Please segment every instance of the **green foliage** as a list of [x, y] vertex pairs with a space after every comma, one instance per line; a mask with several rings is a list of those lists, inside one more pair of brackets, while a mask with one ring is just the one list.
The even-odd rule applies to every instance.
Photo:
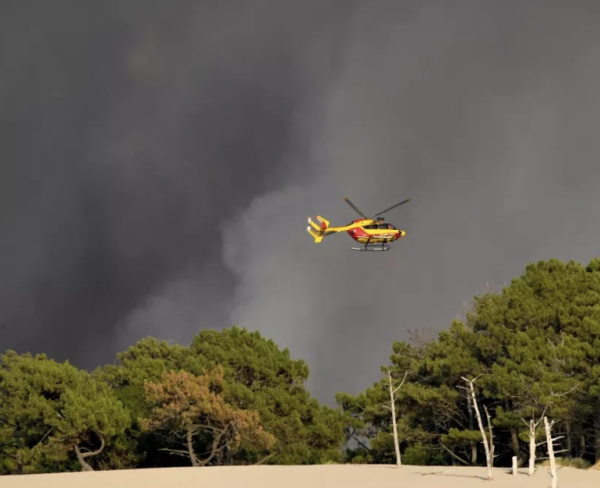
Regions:
[[585, 470], [590, 468], [592, 464], [589, 460], [584, 459], [580, 458], [561, 458], [557, 464], [562, 467], [570, 467], [578, 469], [583, 469]]
[[[304, 386], [310, 370], [304, 361], [291, 359], [288, 349], [280, 350], [273, 341], [263, 338], [259, 332], [252, 332], [236, 327], [219, 332], [211, 330], [202, 331], [194, 339], [189, 351], [196, 362], [195, 367], [190, 360], [192, 372], [198, 373], [200, 368], [222, 366], [225, 372], [224, 398], [237, 408], [259, 411], [261, 422], [266, 431], [274, 435], [277, 440], [268, 462], [279, 464], [316, 464], [341, 460], [341, 447], [344, 440], [342, 415], [336, 410], [319, 406], [317, 400], [312, 398]], [[240, 454], [238, 461], [255, 462], [270, 453], [250, 450]]]
[[[464, 322], [456, 320], [433, 341], [417, 344], [395, 342], [390, 360], [395, 377], [400, 378], [408, 369], [412, 372], [399, 394], [396, 404], [401, 445], [404, 455], [416, 456], [414, 449], [426, 446], [430, 453], [429, 462], [435, 457], [445, 463], [480, 464], [484, 462], [479, 431], [471, 402], [462, 377], [477, 377], [477, 401], [485, 422], [484, 406], [492, 417], [498, 463], [509, 464], [513, 453], [522, 458], [527, 455], [528, 425], [530, 418], [537, 422], [543, 413], [560, 422], [555, 429], [566, 438], [562, 446], [573, 455], [592, 461], [600, 456], [594, 445], [600, 445], [600, 298], [600, 259], [596, 258], [584, 267], [572, 261], [565, 263], [555, 259], [528, 265], [523, 274], [498, 293], [489, 292], [475, 297]], [[359, 395], [337, 394], [338, 403], [351, 417], [357, 427], [345, 430], [349, 440], [359, 433], [371, 441], [368, 450], [363, 445], [357, 450], [362, 458], [393, 462], [393, 444], [381, 441], [391, 432], [389, 412], [385, 411], [385, 384], [383, 380]]]
[[2, 401], [0, 405], [0, 443], [2, 447], [2, 467], [4, 473], [35, 472], [53, 466], [53, 470], [76, 470], [72, 453], [75, 446], [94, 450], [103, 439], [108, 451], [114, 448], [113, 439], [124, 433], [130, 422], [129, 413], [117, 399], [107, 384], [92, 378], [86, 373], [66, 363], [61, 364], [49, 359], [44, 355], [33, 356], [29, 354], [19, 355], [12, 350], [1, 356], [0, 371], [0, 393]]
[[179, 345], [174, 345], [148, 337], [139, 341], [124, 352], [117, 354], [117, 361], [115, 365], [107, 365], [95, 371], [94, 375], [106, 382], [113, 388], [119, 398], [131, 413], [133, 420], [146, 416], [149, 412], [149, 406], [145, 396], [144, 383], [158, 381], [166, 370], [180, 370], [189, 354], [188, 349]]
[[[118, 356], [117, 364], [106, 366], [94, 373], [110, 384], [135, 419], [149, 416], [151, 407], [144, 390], [145, 382], [158, 382], [167, 370], [184, 370], [199, 376], [205, 370], [211, 371], [218, 367], [224, 368], [223, 396], [228, 403], [238, 409], [258, 411], [264, 429], [277, 439], [272, 449], [257, 449], [249, 447], [240, 450], [226, 462], [237, 464], [256, 463], [268, 456], [267, 463], [286, 464], [313, 464], [341, 460], [341, 450], [344, 440], [344, 421], [340, 411], [320, 406], [316, 399], [312, 398], [304, 386], [310, 371], [304, 361], [291, 359], [288, 349], [281, 350], [273, 341], [263, 338], [259, 332], [250, 332], [245, 329], [234, 327], [223, 331], [205, 330], [196, 335], [189, 347], [174, 345], [151, 338], [142, 340]], [[142, 466], [173, 465], [179, 461], [158, 451], [163, 442], [152, 432], [143, 433], [136, 421], [132, 434], [136, 440], [139, 460]]]
[[436, 464], [435, 459], [432, 455], [433, 453], [431, 449], [419, 442], [408, 446], [404, 451], [402, 460], [403, 464], [410, 465], [425, 465]]
[[[19, 355], [9, 350], [2, 358], [0, 373], [0, 473], [67, 471], [82, 469], [73, 449], [95, 450], [104, 439], [104, 450], [87, 460], [96, 469], [189, 465], [189, 460], [172, 456], [163, 450], [172, 431], [183, 431], [207, 418], [224, 428], [233, 417], [246, 426], [246, 434], [211, 459], [216, 464], [388, 463], [395, 463], [387, 372], [391, 374], [396, 391], [397, 427], [403, 464], [447, 464], [482, 465], [485, 461], [475, 409], [463, 378], [476, 378], [476, 402], [488, 430], [486, 411], [491, 415], [497, 465], [510, 465], [511, 455], [528, 458], [529, 422], [537, 423], [536, 438], [543, 439], [542, 414], [557, 421], [553, 434], [561, 438], [556, 450], [565, 450], [565, 460], [583, 466], [600, 458], [600, 257], [586, 265], [552, 259], [531, 264], [503, 290], [476, 295], [463, 320], [454, 320], [432, 340], [395, 341], [381, 379], [355, 396], [340, 391], [336, 396], [338, 409], [321, 406], [306, 390], [309, 366], [258, 333], [235, 327], [221, 331], [205, 330], [196, 335], [189, 346], [174, 345], [148, 336], [118, 355], [116, 362], [90, 373], [40, 356]], [[195, 435], [194, 448], [204, 452], [211, 446], [211, 435]], [[199, 380], [214, 374], [220, 378], [207, 393]], [[176, 411], [171, 397], [185, 400]], [[260, 430], [269, 442], [255, 442]], [[155, 426], [149, 428], [140, 419], [154, 420]]]

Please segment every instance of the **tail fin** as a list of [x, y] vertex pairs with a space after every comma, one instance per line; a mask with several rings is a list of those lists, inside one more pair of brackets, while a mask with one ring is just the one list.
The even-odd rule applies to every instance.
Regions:
[[315, 222], [308, 216], [308, 223], [310, 224], [307, 228], [307, 232], [313, 237], [316, 243], [320, 243], [325, 235], [325, 231], [329, 228], [330, 222], [322, 217], [318, 216], [315, 218], [319, 221], [320, 225]]

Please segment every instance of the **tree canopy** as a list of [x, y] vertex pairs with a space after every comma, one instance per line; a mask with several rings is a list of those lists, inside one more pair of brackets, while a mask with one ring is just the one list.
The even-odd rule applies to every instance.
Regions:
[[[464, 321], [456, 320], [433, 341], [417, 345], [407, 342], [395, 342], [390, 360], [393, 376], [400, 379], [407, 370], [411, 372], [399, 396], [397, 408], [405, 463], [454, 463], [473, 465], [482, 464], [481, 437], [474, 420], [473, 407], [461, 378], [478, 376], [478, 401], [490, 411], [496, 433], [496, 461], [508, 466], [513, 455], [524, 461], [529, 435], [529, 420], [536, 419], [544, 412], [558, 420], [567, 455], [596, 462], [600, 456], [600, 300], [600, 260], [595, 259], [585, 267], [573, 261], [566, 263], [552, 259], [528, 265], [522, 274], [499, 292], [476, 295]], [[360, 427], [349, 432], [350, 437], [366, 436], [373, 441], [368, 445], [361, 443], [347, 454], [357, 462], [391, 462], [392, 455], [390, 416], [383, 407], [386, 396], [386, 378], [356, 396], [338, 393], [338, 402]]]
[[19, 355], [9, 350], [0, 360], [0, 440], [3, 472], [30, 473], [47, 469], [58, 470], [69, 469], [76, 460], [80, 469], [90, 469], [86, 458], [103, 453], [105, 446], [114, 447], [113, 442], [118, 435], [123, 434], [130, 422], [129, 413], [106, 383], [89, 377], [86, 373], [66, 363], [59, 364], [43, 355], [33, 357], [29, 354]]
[[[393, 341], [389, 363], [381, 366], [381, 379], [355, 396], [339, 391], [336, 408], [320, 405], [305, 387], [310, 372], [307, 364], [259, 333], [236, 327], [222, 330], [201, 330], [186, 347], [147, 337], [117, 355], [116, 362], [89, 372], [45, 357], [7, 351], [0, 360], [0, 467], [2, 474], [133, 467], [242, 464], [309, 464], [333, 462], [396, 463], [401, 452], [402, 464], [485, 464], [481, 433], [475, 413], [475, 405], [491, 420], [495, 464], [508, 466], [513, 455], [523, 464], [529, 459], [530, 438], [540, 435], [542, 414], [554, 419], [564, 456], [588, 463], [600, 460], [600, 258], [586, 265], [552, 259], [527, 265], [522, 274], [499, 291], [475, 295], [463, 319], [452, 321], [431, 340]], [[393, 398], [399, 448], [396, 453], [390, 404]], [[464, 379], [475, 379], [475, 404]]]

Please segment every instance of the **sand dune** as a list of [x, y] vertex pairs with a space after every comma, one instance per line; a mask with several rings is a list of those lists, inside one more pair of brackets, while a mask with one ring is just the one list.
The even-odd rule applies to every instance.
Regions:
[[[222, 488], [287, 488], [330, 487], [359, 488], [370, 487], [453, 488], [479, 487], [490, 484], [484, 482], [485, 468], [457, 467], [437, 467], [403, 466], [400, 470], [387, 465], [320, 465], [316, 466], [260, 466], [238, 467], [168, 468], [35, 475], [8, 476], [0, 478], [0, 487], [5, 488], [197, 488], [217, 487]], [[505, 468], [495, 468], [492, 485], [498, 488], [516, 487], [547, 488], [550, 484], [550, 477], [547, 468], [539, 468], [535, 475], [529, 478], [524, 470], [515, 477]], [[600, 484], [600, 471], [569, 468], [561, 468], [558, 475], [559, 487], [597, 488]]]

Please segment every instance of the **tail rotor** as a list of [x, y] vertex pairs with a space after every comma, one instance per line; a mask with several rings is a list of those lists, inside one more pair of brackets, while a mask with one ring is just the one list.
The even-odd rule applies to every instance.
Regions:
[[320, 243], [325, 235], [326, 232], [329, 227], [330, 223], [329, 221], [320, 216], [317, 216], [316, 219], [318, 223], [314, 221], [311, 217], [308, 217], [309, 226], [307, 226], [307, 231], [314, 239], [316, 243]]

